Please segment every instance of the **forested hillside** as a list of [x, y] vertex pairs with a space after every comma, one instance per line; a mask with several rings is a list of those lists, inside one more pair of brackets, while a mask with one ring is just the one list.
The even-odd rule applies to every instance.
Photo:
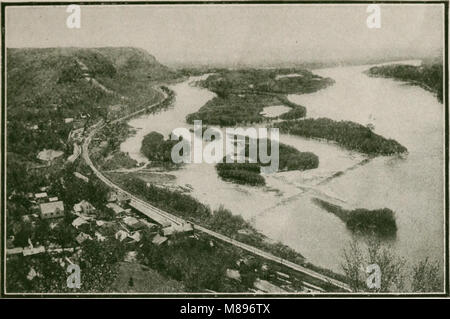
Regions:
[[7, 49], [7, 130], [14, 133], [8, 134], [8, 152], [13, 152], [31, 159], [36, 157], [37, 152], [45, 148], [67, 151], [65, 143], [69, 133], [74, 127], [83, 126], [86, 122], [109, 117], [140, 107], [145, 103], [152, 103], [160, 94], [151, 88], [156, 82], [175, 78], [177, 73], [162, 65], [151, 55], [142, 50], [133, 48], [98, 48], [92, 49], [70, 48], [45, 48], [41, 49]]

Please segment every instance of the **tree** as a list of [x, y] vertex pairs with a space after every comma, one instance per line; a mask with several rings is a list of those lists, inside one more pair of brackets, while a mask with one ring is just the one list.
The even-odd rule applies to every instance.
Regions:
[[77, 233], [75, 229], [71, 224], [67, 224], [63, 222], [60, 222], [53, 230], [53, 235], [55, 239], [56, 243], [57, 243], [63, 247], [73, 247], [75, 243], [75, 240]]
[[430, 262], [428, 257], [423, 260], [413, 267], [412, 276], [412, 290], [415, 292], [442, 292], [443, 288], [442, 271], [441, 273], [439, 265], [437, 261]]
[[15, 235], [14, 242], [14, 246], [21, 247], [25, 247], [29, 245], [28, 240], [29, 239], [31, 238], [32, 234], [32, 228], [30, 224], [28, 223], [23, 223], [19, 232]]
[[49, 221], [44, 219], [40, 221], [34, 233], [34, 239], [37, 243], [44, 244], [44, 242], [50, 238], [51, 238], [52, 230], [51, 230]]
[[128, 283], [128, 284], [130, 287], [134, 287], [134, 284], [133, 277], [130, 277]]
[[349, 280], [350, 288], [355, 292], [363, 290], [364, 285], [361, 279], [360, 271], [360, 267], [363, 263], [363, 259], [361, 251], [356, 241], [353, 241], [348, 244], [348, 247], [343, 250], [343, 260], [341, 266], [346, 276]]
[[[353, 291], [358, 292], [364, 291], [371, 292], [399, 292], [404, 290], [404, 275], [403, 271], [405, 264], [405, 260], [395, 255], [389, 247], [383, 246], [376, 237], [372, 237], [364, 243], [365, 249], [355, 240], [350, 243], [348, 247], [344, 249], [343, 256], [344, 261], [341, 266], [345, 274], [349, 279], [350, 286]], [[367, 270], [369, 265], [378, 265], [380, 272], [380, 284], [379, 288], [369, 288], [366, 281], [369, 277]]]

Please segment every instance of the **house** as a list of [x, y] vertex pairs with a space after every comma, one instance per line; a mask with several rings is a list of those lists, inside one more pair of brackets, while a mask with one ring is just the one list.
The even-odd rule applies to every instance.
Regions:
[[251, 235], [252, 233], [252, 231], [248, 229], [240, 229], [236, 232], [239, 234], [244, 235]]
[[50, 248], [46, 250], [48, 253], [57, 254], [65, 252], [70, 252], [72, 253], [76, 250], [73, 248]]
[[120, 192], [111, 192], [108, 194], [108, 198], [107, 201], [110, 202], [126, 202], [131, 199], [130, 198], [126, 193]]
[[47, 200], [49, 200], [49, 202], [53, 202], [58, 201], [58, 197], [51, 197]]
[[43, 246], [37, 246], [39, 247], [25, 248], [23, 250], [23, 256], [34, 255], [36, 254], [45, 252], [45, 247]]
[[57, 202], [41, 203], [40, 206], [40, 215], [41, 219], [56, 218], [64, 216], [64, 205], [62, 201], [55, 201]]
[[118, 193], [117, 194], [117, 201], [120, 202], [128, 202], [130, 200], [130, 196], [125, 193], [121, 192], [120, 192]]
[[234, 279], [239, 281], [241, 280], [241, 276], [238, 270], [232, 269], [226, 269], [226, 276], [231, 279]]
[[88, 240], [86, 239], [92, 240], [92, 237], [91, 236], [87, 234], [82, 232], [83, 233], [81, 233], [75, 238], [78, 243], [81, 244], [86, 240]]
[[105, 225], [105, 221], [100, 220], [96, 220], [96, 225], [100, 227], [101, 227]]
[[141, 235], [139, 231], [136, 231], [131, 234], [127, 236], [133, 240], [133, 241], [138, 242], [141, 240]]
[[45, 192], [41, 192], [43, 193], [38, 193], [34, 194], [35, 199], [44, 199], [48, 197], [47, 193]]
[[145, 227], [145, 226], [146, 225], [136, 218], [131, 216], [128, 216], [123, 219], [123, 220], [126, 225], [130, 228], [134, 230], [136, 230], [141, 229]]
[[34, 279], [36, 276], [40, 276], [39, 275], [35, 270], [34, 268], [31, 268], [27, 276], [27, 279], [30, 280]]
[[114, 192], [110, 192], [109, 191], [107, 200], [109, 203], [117, 201], [117, 194]]
[[193, 227], [191, 223], [184, 223], [181, 228], [182, 228], [182, 232], [188, 233], [192, 233], [194, 231]]
[[169, 227], [163, 228], [163, 235], [166, 236], [170, 236], [174, 234], [175, 233], [189, 233], [193, 232], [193, 228], [191, 224], [189, 223], [185, 223], [181, 225], [175, 225], [175, 224]]
[[113, 210], [116, 215], [118, 215], [125, 212], [125, 210], [121, 207], [118, 205], [114, 203], [110, 202], [105, 206]]
[[102, 235], [108, 237], [112, 236], [113, 237], [120, 228], [120, 224], [119, 224], [115, 222], [103, 221], [98, 221], [97, 219], [96, 224], [98, 226], [97, 231]]
[[122, 241], [128, 237], [127, 231], [126, 233], [124, 230], [120, 230], [115, 233], [115, 239], [119, 239], [117, 240]]
[[105, 241], [106, 239], [107, 238], [98, 232], [95, 232], [95, 234], [97, 241]]
[[69, 123], [73, 122], [74, 120], [74, 118], [65, 118], [64, 121], [64, 123], [68, 124]]
[[175, 227], [170, 226], [170, 227], [163, 228], [163, 235], [166, 236], [171, 236], [176, 232]]
[[94, 211], [95, 209], [95, 207], [87, 201], [85, 200], [83, 200], [79, 203], [78, 203], [73, 206], [73, 210], [77, 213], [83, 213], [88, 214]]
[[285, 278], [286, 279], [290, 279], [290, 276], [284, 273], [276, 271], [276, 273], [277, 275]]
[[78, 229], [78, 227], [82, 225], [83, 224], [85, 224], [89, 222], [85, 219], [81, 217], [77, 217], [77, 218], [73, 220], [72, 225], [73, 226]]
[[127, 252], [127, 253], [124, 258], [124, 261], [129, 262], [135, 262], [137, 259], [137, 252], [135, 251], [131, 251]]
[[144, 219], [139, 220], [144, 224], [145, 224], [146, 227], [151, 230], [159, 227], [158, 226], [158, 225], [154, 223], [149, 222]]
[[14, 248], [14, 243], [13, 245], [14, 237], [15, 236], [11, 236], [7, 239], [6, 243], [6, 247], [7, 249], [11, 249]]
[[37, 158], [42, 161], [46, 162], [50, 162], [59, 157], [63, 155], [64, 153], [63, 151], [59, 151], [50, 149], [45, 149], [38, 153]]
[[268, 293], [283, 293], [287, 291], [265, 280], [260, 280], [262, 279], [257, 278], [254, 283], [254, 287], [259, 290]]
[[87, 183], [88, 181], [89, 183], [89, 178], [77, 172], [74, 172], [74, 176], [78, 177], [77, 178], [81, 179]]
[[32, 218], [31, 220], [31, 215], [27, 214], [29, 215], [25, 215], [21, 216], [21, 220], [24, 222], [31, 222]]
[[14, 248], [11, 248], [6, 250], [7, 255], [9, 255], [22, 254], [23, 252], [23, 247], [18, 247]]
[[168, 239], [167, 237], [161, 236], [158, 234], [153, 238], [152, 243], [159, 246], [160, 245], [167, 241]]

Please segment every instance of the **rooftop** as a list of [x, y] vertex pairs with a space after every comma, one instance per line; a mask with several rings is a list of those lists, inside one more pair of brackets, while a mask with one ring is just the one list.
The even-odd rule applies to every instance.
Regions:
[[64, 205], [62, 201], [55, 201], [57, 202], [42, 203], [40, 206], [41, 211], [43, 214], [55, 212], [56, 210], [63, 211], [64, 211]]

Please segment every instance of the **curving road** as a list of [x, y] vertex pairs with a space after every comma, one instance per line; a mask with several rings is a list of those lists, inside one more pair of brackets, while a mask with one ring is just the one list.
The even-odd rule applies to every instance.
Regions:
[[[115, 184], [99, 171], [92, 162], [89, 156], [89, 145], [94, 135], [107, 124], [101, 121], [91, 127], [88, 136], [84, 139], [82, 150], [83, 158], [97, 177], [107, 185], [112, 188], [127, 195], [133, 201], [146, 208], [149, 212], [148, 217], [152, 218], [151, 214], [156, 214], [165, 219], [178, 225], [189, 223], [197, 230], [201, 231], [215, 238], [223, 241], [266, 259], [282, 265], [318, 280], [336, 287], [347, 292], [351, 292], [350, 287], [344, 283], [289, 261], [266, 252], [262, 250], [238, 241], [226, 236], [175, 216], [156, 207], [144, 201], [123, 189], [119, 186]], [[109, 124], [113, 124], [133, 117], [151, 108], [156, 107], [165, 101], [168, 97], [166, 93], [158, 88], [157, 90], [164, 95], [164, 100], [153, 104], [133, 113], [110, 122]]]

